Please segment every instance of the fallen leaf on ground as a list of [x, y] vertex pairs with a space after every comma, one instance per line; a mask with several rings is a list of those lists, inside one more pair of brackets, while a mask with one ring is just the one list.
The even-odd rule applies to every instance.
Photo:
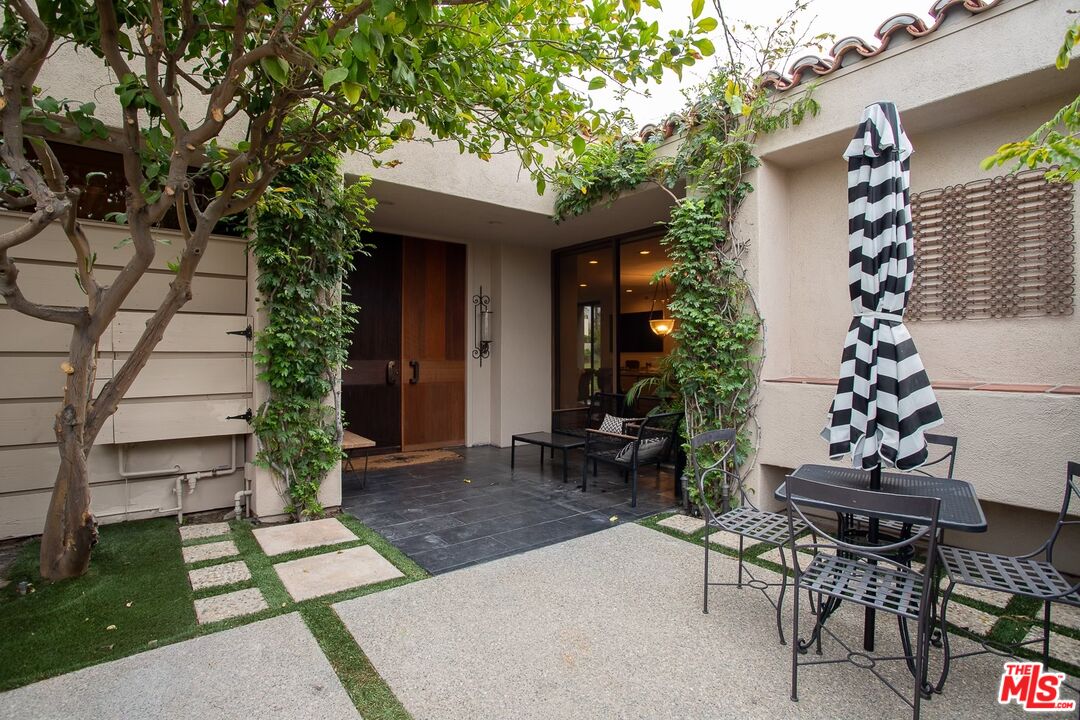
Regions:
[[118, 626], [114, 625], [110, 625], [106, 627], [106, 630], [109, 631], [116, 630]]
[[466, 483], [471, 483], [472, 481], [470, 479], [466, 478], [462, 481]]
[[610, 523], [611, 522], [617, 522], [619, 518], [618, 517], [617, 515], [614, 515], [609, 518]]
[[132, 607], [133, 602], [131, 601], [130, 601], [125, 604], [125, 607], [129, 608]]

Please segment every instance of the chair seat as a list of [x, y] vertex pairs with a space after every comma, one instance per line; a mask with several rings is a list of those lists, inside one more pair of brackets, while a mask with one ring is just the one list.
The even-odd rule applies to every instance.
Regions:
[[798, 586], [808, 590], [912, 619], [918, 619], [924, 584], [923, 577], [917, 574], [894, 569], [880, 565], [873, 565], [865, 561], [833, 555], [819, 554], [802, 570]]
[[[715, 527], [758, 541], [778, 545], [786, 545], [790, 540], [787, 515], [762, 511], [751, 507], [741, 506], [716, 517], [711, 524]], [[797, 536], [808, 528], [801, 520], [795, 520], [794, 526]]]
[[1041, 599], [1051, 599], [1068, 604], [1080, 606], [1080, 593], [1075, 593], [1057, 598], [1063, 593], [1067, 592], [1072, 586], [1051, 563], [1032, 559], [999, 555], [949, 546], [939, 546], [939, 554], [946, 573], [952, 582], [963, 584]]

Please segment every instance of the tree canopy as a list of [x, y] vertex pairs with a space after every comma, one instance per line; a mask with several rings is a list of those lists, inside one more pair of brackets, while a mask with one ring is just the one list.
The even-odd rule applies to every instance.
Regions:
[[[55, 427], [62, 460], [42, 542], [42, 574], [55, 578], [84, 573], [95, 536], [85, 459], [96, 437], [146, 363], [174, 316], [192, 296], [192, 282], [211, 234], [222, 218], [247, 212], [274, 183], [279, 173], [319, 149], [377, 155], [402, 140], [447, 141], [480, 158], [515, 151], [542, 192], [552, 155], [603, 129], [614, 115], [592, 106], [587, 93], [611, 82], [626, 85], [659, 79], [667, 67], [679, 71], [713, 49], [699, 34], [710, 28], [697, 11], [684, 28], [666, 32], [640, 16], [641, 1], [658, 8], [656, 0], [51, 0], [6, 0], [0, 38], [0, 78], [3, 82], [0, 208], [27, 211], [26, 222], [0, 235], [0, 295], [14, 311], [73, 327], [64, 396]], [[71, 186], [50, 144], [53, 140], [113, 150], [122, 156], [126, 206], [113, 217], [130, 231], [131, 255], [108, 283], [95, 271], [96, 257], [79, 221], [80, 186]], [[152, 229], [174, 211], [185, 243], [170, 267], [176, 275], [130, 355], [94, 395], [95, 346], [157, 253]], [[34, 298], [43, 288], [22, 288], [11, 252], [55, 221], [65, 232], [86, 304], [72, 307], [50, 305]], [[50, 92], [37, 87], [42, 68], [62, 69], [55, 56], [74, 49], [80, 62], [103, 62], [103, 87], [86, 87], [86, 97], [57, 97], [48, 93], [82, 91], [50, 74]], [[97, 114], [109, 102], [113, 112]]]

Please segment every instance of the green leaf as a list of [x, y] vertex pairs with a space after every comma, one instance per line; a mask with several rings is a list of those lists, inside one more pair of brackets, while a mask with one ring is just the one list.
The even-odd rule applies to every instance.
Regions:
[[54, 98], [50, 96], [47, 96], [42, 98], [35, 100], [35, 104], [43, 111], [47, 113], [60, 113], [60, 103]]
[[336, 67], [326, 72], [323, 76], [323, 86], [324, 90], [329, 90], [329, 89], [345, 80], [348, 76], [348, 69], [344, 67]]
[[589, 83], [588, 89], [591, 91], [600, 89], [606, 87], [606, 78], [602, 76], [595, 76]]
[[704, 7], [704, 0], [692, 0], [691, 7], [691, 16], [695, 19], [699, 17], [703, 11]]
[[382, 19], [391, 12], [395, 10], [396, 5], [394, 0], [375, 0], [373, 4], [375, 12], [377, 18]]
[[710, 32], [714, 30], [718, 27], [718, 19], [711, 17], [706, 17], [701, 19], [698, 24], [698, 29], [704, 32]]
[[216, 190], [220, 190], [224, 186], [225, 182], [225, 178], [223, 174], [218, 171], [214, 171], [210, 176], [210, 180], [212, 185]]
[[362, 86], [355, 83], [346, 81], [342, 83], [341, 91], [349, 102], [354, 105], [359, 102], [361, 96]]
[[283, 85], [287, 82], [290, 69], [288, 62], [282, 58], [275, 56], [260, 59], [260, 65], [269, 77], [277, 83]]
[[702, 55], [707, 57], [715, 54], [715, 46], [708, 38], [701, 38], [694, 41], [693, 43], [698, 49]]
[[586, 140], [582, 136], [578, 135], [573, 138], [572, 143], [572, 148], [575, 155], [580, 156], [585, 153], [587, 146]]

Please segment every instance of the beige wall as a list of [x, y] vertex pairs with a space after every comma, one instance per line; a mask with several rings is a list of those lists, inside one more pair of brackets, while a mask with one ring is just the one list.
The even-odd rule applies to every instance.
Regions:
[[[243, 487], [243, 461], [248, 425], [224, 416], [239, 414], [251, 405], [252, 379], [249, 341], [225, 333], [248, 326], [244, 241], [234, 238], [214, 237], [193, 284], [194, 298], [168, 328], [160, 345], [116, 413], [105, 426], [90, 457], [93, 508], [103, 522], [160, 515], [160, 510], [176, 508], [175, 477], [187, 476], [182, 490], [185, 513], [231, 505], [233, 493]], [[0, 538], [40, 533], [58, 462], [52, 426], [64, 385], [60, 365], [65, 359], [70, 336], [66, 327], [27, 318], [0, 305]], [[56, 225], [14, 251], [25, 293], [34, 300], [53, 303], [77, 303], [84, 300], [74, 280], [68, 242]], [[99, 344], [98, 389], [130, 353], [155, 302], [171, 279], [169, 245], [161, 245], [153, 265]], [[132, 250], [115, 247], [125, 234], [119, 226], [87, 221], [84, 226], [98, 258], [99, 277], [114, 275]], [[0, 212], [0, 232], [22, 222], [20, 215]], [[159, 239], [180, 242], [175, 232], [159, 231]], [[123, 475], [158, 471], [151, 477], [125, 479]], [[193, 474], [215, 472], [187, 484]], [[236, 471], [229, 471], [236, 442]]]
[[[911, 169], [913, 191], [964, 183], [1003, 172], [980, 170], [979, 162], [1006, 141], [1024, 137], [1078, 93], [1080, 77], [1050, 69], [1065, 22], [1067, 2], [1044, 0], [1037, 3], [1009, 2], [975, 19], [955, 20], [926, 40], [909, 42], [873, 61], [857, 63], [831, 76], [817, 91], [823, 113], [802, 127], [774, 134], [760, 143], [764, 161], [754, 180], [755, 188], [740, 217], [740, 228], [752, 238], [751, 274], [766, 325], [766, 356], [758, 417], [760, 453], [752, 481], [766, 506], [785, 472], [801, 464], [826, 462], [826, 446], [819, 436], [834, 388], [827, 385], [768, 382], [786, 376], [836, 377], [851, 310], [847, 290], [847, 226], [846, 165], [841, 156], [865, 104], [882, 99], [897, 102], [914, 145]], [[1061, 501], [1066, 460], [1080, 458], [1080, 395], [943, 390], [937, 392], [946, 423], [939, 431], [960, 437], [956, 475], [973, 483], [989, 511], [991, 532], [979, 537], [950, 533], [951, 542], [1015, 551], [1038, 545]], [[1080, 346], [1080, 314], [1060, 317], [908, 323], [932, 379], [1035, 384], [1080, 384], [1080, 368], [1074, 350]]]
[[491, 419], [490, 442], [501, 447], [509, 446], [513, 434], [550, 429], [552, 367], [551, 362], [551, 296], [550, 253], [547, 249], [506, 244], [492, 249], [493, 304], [495, 324], [495, 342], [491, 366], [490, 415]]
[[[787, 278], [786, 317], [772, 328], [770, 339], [798, 350], [779, 354], [771, 346], [768, 378], [782, 374], [831, 377], [837, 373], [839, 353], [850, 319], [850, 301], [847, 293], [846, 164], [839, 156], [804, 167], [787, 170], [775, 169], [774, 174], [783, 175], [787, 201], [787, 230], [770, 235], [769, 253], [782, 255], [789, 268], [776, 269], [771, 262], [763, 263], [777, 287], [780, 278]], [[1064, 384], [1080, 379], [1077, 362], [1061, 347], [1080, 347], [1080, 314], [1063, 317], [913, 322], [908, 325], [933, 380], [967, 380], [989, 382]], [[1023, 137], [1075, 95], [1061, 95], [1016, 111], [929, 132], [913, 133], [912, 188], [914, 192], [965, 183], [1005, 171], [983, 172], [978, 163], [1008, 139]], [[782, 225], [784, 216], [778, 211], [771, 221]], [[770, 292], [770, 301], [777, 302], [776, 293]]]

